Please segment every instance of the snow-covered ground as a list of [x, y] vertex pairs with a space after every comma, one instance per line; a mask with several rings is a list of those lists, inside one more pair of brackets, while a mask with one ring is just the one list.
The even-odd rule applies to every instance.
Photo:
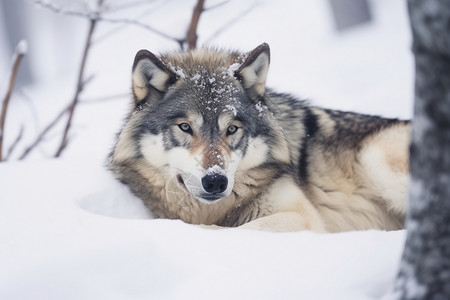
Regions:
[[[28, 38], [30, 67], [36, 81], [32, 86], [18, 87], [11, 101], [7, 122], [6, 149], [12, 142], [22, 123], [25, 129], [22, 143], [8, 162], [0, 164], [0, 299], [356, 299], [378, 299], [387, 291], [396, 273], [405, 237], [405, 231], [391, 232], [370, 231], [335, 234], [291, 233], [264, 233], [237, 229], [207, 230], [176, 221], [154, 220], [137, 199], [103, 169], [102, 163], [129, 107], [130, 69], [135, 52], [143, 47], [155, 53], [177, 48], [177, 44], [141, 28], [101, 23], [95, 35], [95, 43], [88, 61], [88, 74], [96, 75], [82, 95], [83, 102], [78, 108], [68, 149], [58, 161], [50, 158], [59, 142], [61, 127], [56, 127], [42, 146], [25, 161], [16, 161], [22, 150], [33, 138], [68, 102], [73, 93], [77, 67], [87, 26], [86, 20], [57, 15], [28, 3], [24, 12], [32, 32]], [[334, 31], [327, 0], [278, 1], [260, 0], [235, 0], [203, 13], [198, 30], [200, 43], [249, 51], [264, 41], [269, 43], [272, 53], [268, 84], [280, 91], [290, 92], [322, 106], [401, 118], [411, 118], [413, 91], [413, 66], [405, 1], [372, 0], [373, 22], [341, 33]], [[139, 20], [175, 36], [183, 36], [195, 1], [166, 0], [110, 14], [111, 18], [135, 18], [148, 10], [152, 12]], [[9, 59], [0, 51], [0, 95], [4, 94]], [[92, 101], [111, 94], [120, 96], [108, 101]], [[205, 1], [208, 6], [222, 1]], [[0, 38], [8, 28], [1, 28]]]

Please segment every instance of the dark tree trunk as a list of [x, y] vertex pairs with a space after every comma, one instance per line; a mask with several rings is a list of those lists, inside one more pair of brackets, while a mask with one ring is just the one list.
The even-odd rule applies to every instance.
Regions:
[[415, 57], [415, 108], [413, 124], [413, 132], [410, 152], [411, 182], [409, 193], [409, 208], [406, 226], [408, 233], [399, 273], [395, 287], [398, 299], [450, 299], [450, 0], [408, 0], [408, 5], [413, 36], [413, 49]]

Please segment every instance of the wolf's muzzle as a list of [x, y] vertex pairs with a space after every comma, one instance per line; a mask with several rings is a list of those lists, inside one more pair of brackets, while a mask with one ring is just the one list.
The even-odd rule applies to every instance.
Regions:
[[212, 173], [214, 174], [209, 174], [203, 177], [201, 181], [203, 187], [206, 192], [213, 195], [222, 193], [227, 189], [228, 185], [228, 181], [227, 177], [221, 174], [217, 173]]

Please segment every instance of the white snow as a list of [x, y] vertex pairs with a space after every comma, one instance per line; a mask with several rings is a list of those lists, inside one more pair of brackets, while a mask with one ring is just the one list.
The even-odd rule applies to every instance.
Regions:
[[[215, 166], [210, 167], [206, 170], [205, 174], [215, 174], [219, 173], [220, 174], [224, 173], [223, 169], [219, 166], [217, 165], [213, 165]], [[219, 158], [220, 155], [216, 156]]]
[[258, 117], [264, 116], [263, 115], [264, 111], [266, 111], [268, 107], [264, 105], [263, 105], [260, 101], [255, 104], [255, 108], [259, 113], [258, 112]]
[[231, 64], [227, 70], [226, 74], [229, 76], [234, 76], [235, 72], [239, 69], [240, 65], [239, 63], [233, 63], [235, 64]]
[[184, 71], [184, 70], [177, 66], [173, 66], [169, 61], [168, 65], [170, 69], [171, 68], [175, 73], [177, 75], [181, 78], [184, 79], [187, 77]]
[[[27, 57], [35, 83], [30, 86], [17, 86], [9, 107], [5, 136], [6, 150], [15, 138], [20, 127], [24, 124], [24, 135], [16, 152], [6, 163], [0, 163], [0, 299], [313, 299], [350, 300], [379, 299], [388, 291], [396, 274], [405, 238], [405, 232], [364, 231], [335, 234], [293, 233], [269, 233], [237, 229], [209, 230], [174, 220], [156, 220], [135, 197], [102, 166], [124, 117], [130, 110], [131, 63], [137, 50], [146, 49], [156, 53], [178, 48], [177, 44], [142, 28], [108, 23], [100, 23], [87, 64], [87, 75], [96, 75], [84, 91], [74, 119], [68, 148], [58, 160], [51, 159], [60, 139], [63, 123], [54, 128], [39, 148], [22, 163], [15, 160], [43, 127], [69, 102], [73, 93], [87, 22], [78, 18], [58, 15], [25, 2], [23, 18], [29, 32]], [[404, 1], [378, 0], [370, 2], [374, 15], [373, 22], [341, 33], [334, 32], [327, 0], [282, 1], [245, 0], [228, 2], [203, 14], [198, 27], [199, 42], [248, 52], [264, 41], [271, 46], [271, 62], [267, 85], [280, 91], [311, 99], [317, 105], [393, 117], [409, 118], [412, 114], [413, 72], [409, 27]], [[182, 37], [185, 33], [195, 1], [158, 1], [109, 14], [109, 18], [137, 19], [175, 37]], [[12, 52], [4, 46], [6, 29], [0, 29], [0, 82], [6, 82]], [[206, 6], [211, 7], [223, 0], [208, 0]], [[239, 66], [234, 65], [224, 72], [233, 73]], [[0, 100], [6, 87], [0, 84]]]
[[227, 111], [233, 112], [231, 113], [235, 116], [237, 116], [237, 110], [235, 106], [233, 105], [231, 105], [227, 104], [226, 106], [225, 104], [225, 109], [229, 110]]
[[[0, 206], [0, 238], [1, 242], [0, 299], [238, 299], [376, 299], [384, 293], [395, 275], [405, 235], [403, 231], [391, 232], [370, 231], [335, 234], [315, 234], [310, 232], [288, 233], [268, 233], [235, 229], [219, 230], [208, 230], [171, 220], [143, 220], [138, 203], [105, 171], [89, 162], [45, 161], [24, 163], [9, 163], [1, 166], [0, 181], [9, 183], [2, 186], [2, 200]], [[123, 200], [131, 206], [120, 217], [114, 214], [124, 208]], [[92, 213], [92, 209], [86, 210], [87, 206], [96, 207], [103, 212]], [[112, 196], [113, 192], [120, 193], [120, 197]]]
[[28, 51], [28, 45], [27, 41], [23, 39], [18, 44], [16, 48], [16, 53], [18, 54], [25, 55]]
[[197, 85], [197, 81], [201, 79], [201, 75], [198, 73], [197, 73], [191, 78]]

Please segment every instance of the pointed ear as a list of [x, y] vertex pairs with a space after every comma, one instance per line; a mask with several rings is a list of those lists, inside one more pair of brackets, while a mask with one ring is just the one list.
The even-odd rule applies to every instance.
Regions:
[[270, 49], [268, 43], [263, 43], [249, 53], [244, 63], [240, 67], [237, 71], [237, 75], [238, 79], [242, 82], [244, 86], [250, 93], [252, 97], [257, 96], [263, 96], [265, 92], [265, 84], [270, 61]]
[[164, 65], [165, 64], [152, 53], [146, 50], [140, 50], [136, 55], [133, 65], [132, 78], [132, 87], [136, 106], [143, 100], [158, 100], [162, 98], [167, 90], [170, 84], [173, 84], [176, 80], [176, 75]]

